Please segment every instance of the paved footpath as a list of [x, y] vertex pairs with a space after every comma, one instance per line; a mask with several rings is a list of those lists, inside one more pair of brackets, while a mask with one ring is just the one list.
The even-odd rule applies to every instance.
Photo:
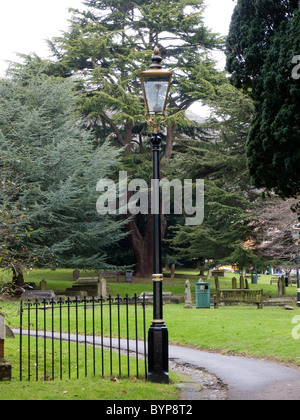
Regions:
[[[216, 353], [206, 352], [195, 349], [170, 345], [169, 348], [169, 358], [177, 364], [182, 365], [187, 365], [205, 370], [219, 379], [228, 387], [228, 400], [300, 400], [300, 370], [295, 369], [257, 359], [234, 356], [228, 356]], [[130, 339], [129, 344], [129, 348], [132, 353], [136, 351], [136, 342]], [[144, 352], [144, 342], [138, 342], [139, 352], [142, 356]], [[127, 340], [121, 340], [121, 348], [127, 351]], [[114, 348], [118, 348], [118, 340], [113, 338], [112, 345]], [[105, 338], [104, 345], [109, 347], [111, 339]], [[101, 337], [96, 337], [96, 345], [101, 345]], [[87, 342], [92, 344], [92, 337], [86, 336]], [[75, 342], [76, 336], [71, 334], [70, 340]], [[79, 342], [84, 342], [84, 336], [79, 336]], [[45, 333], [49, 338], [53, 337], [51, 333]], [[63, 338], [67, 340], [68, 338], [67, 334], [63, 334]], [[40, 337], [44, 337], [44, 332], [39, 332]], [[14, 330], [14, 334], [18, 334], [19, 330]], [[26, 336], [26, 330], [22, 333]], [[56, 338], [60, 338], [58, 333]]]
[[169, 347], [170, 358], [181, 364], [186, 363], [203, 369], [219, 378], [228, 387], [228, 400], [300, 400], [300, 370], [290, 368], [280, 365], [263, 361], [258, 359], [233, 356], [227, 356], [216, 353], [211, 353], [183, 347], [171, 346]]

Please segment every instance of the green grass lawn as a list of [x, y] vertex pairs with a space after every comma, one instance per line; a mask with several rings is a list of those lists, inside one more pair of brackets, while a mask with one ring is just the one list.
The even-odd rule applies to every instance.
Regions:
[[[266, 359], [300, 366], [300, 353], [299, 340], [292, 338], [292, 332], [296, 325], [293, 321], [294, 316], [299, 316], [299, 309], [295, 307], [295, 311], [286, 311], [281, 307], [264, 307], [261, 311], [254, 306], [221, 307], [217, 309], [185, 309], [183, 304], [177, 305], [164, 305], [164, 318], [168, 327], [170, 343], [229, 354], [235, 354]], [[175, 399], [179, 397], [175, 386], [158, 386], [139, 380], [133, 383], [132, 379], [122, 379], [118, 382], [112, 382], [109, 377], [103, 378], [97, 377], [87, 379], [83, 378], [71, 380], [21, 383], [16, 379], [9, 384], [0, 384], [0, 399], [154, 399]], [[36, 270], [26, 275], [26, 280], [32, 282], [38, 282], [44, 279], [48, 281], [49, 288], [59, 291], [72, 285], [72, 270]], [[109, 281], [109, 288], [112, 295], [139, 294], [143, 291], [152, 290], [152, 283], [150, 279], [137, 279], [131, 284], [126, 284], [122, 278], [120, 283]], [[199, 278], [194, 271], [182, 271], [183, 278], [177, 278], [173, 279], [166, 277], [164, 281], [164, 291], [171, 291], [175, 294], [184, 294], [185, 280], [189, 277], [194, 293], [194, 285]], [[14, 366], [18, 366], [18, 339], [6, 341], [6, 356]], [[7, 318], [13, 326], [17, 327], [19, 322], [18, 313], [18, 302], [12, 304], [0, 303], [7, 313]], [[270, 276], [262, 276], [257, 285], [251, 285], [250, 288], [263, 288], [266, 293], [277, 295], [277, 284], [270, 285]], [[234, 274], [229, 274], [224, 278], [220, 278], [220, 288], [231, 288], [231, 279]], [[152, 315], [152, 306], [146, 309], [147, 319], [147, 326], [150, 326]], [[287, 293], [296, 294], [296, 286], [287, 288]], [[214, 293], [214, 280], [211, 278], [211, 292]], [[92, 326], [87, 324], [88, 332]], [[125, 330], [120, 333], [124, 336]], [[88, 273], [93, 276], [92, 272]]]
[[[178, 400], [179, 396], [179, 392], [173, 381], [179, 381], [179, 377], [172, 372], [170, 376], [173, 384], [167, 385], [155, 384], [148, 382], [143, 379], [137, 379], [133, 375], [129, 378], [118, 379], [108, 376], [103, 377], [99, 373], [101, 367], [97, 366], [96, 376], [89, 374], [87, 378], [82, 373], [79, 379], [76, 378], [76, 372], [72, 373], [73, 377], [70, 379], [66, 379], [67, 374], [66, 370], [61, 381], [58, 376], [54, 381], [48, 380], [43, 380], [43, 366], [40, 370], [39, 377], [39, 381], [35, 381], [35, 369], [33, 368], [30, 382], [26, 376], [23, 381], [19, 381], [19, 356], [18, 358], [19, 338], [6, 340], [6, 357], [12, 365], [12, 370], [13, 378], [11, 382], [0, 382], [0, 400], [112, 400], [116, 401], [121, 400]], [[104, 370], [109, 371], [109, 366], [106, 366]], [[106, 364], [108, 364], [108, 355], [106, 358]], [[52, 368], [48, 365], [48, 372]]]
[[[68, 288], [73, 286], [72, 275], [73, 270], [69, 269], [60, 269], [56, 270], [47, 269], [43, 270], [35, 270], [24, 273], [25, 282], [35, 282], [38, 286], [41, 280], [46, 280], [48, 285], [48, 290], [53, 290], [59, 293], [63, 293]], [[108, 282], [108, 291], [113, 296], [118, 295], [125, 296], [127, 292], [130, 296], [137, 292], [138, 295], [143, 292], [152, 291], [152, 279], [134, 278], [133, 284], [125, 283], [125, 276], [121, 276], [120, 283], [110, 278]], [[173, 279], [169, 277], [164, 277], [164, 291], [169, 291], [176, 295], [183, 295], [185, 291], [185, 281], [189, 278], [193, 297], [195, 292], [195, 283], [199, 282], [200, 276], [196, 270], [177, 269], [176, 273], [177, 277]], [[261, 275], [258, 284], [253, 284], [249, 281], [251, 289], [263, 289], [265, 294], [269, 294], [273, 296], [278, 294], [277, 284], [270, 285], [270, 280], [272, 276], [268, 275]], [[230, 289], [232, 286], [232, 277], [236, 277], [239, 288], [239, 274], [227, 273], [225, 277], [219, 277], [220, 288]], [[286, 288], [286, 295], [297, 295], [297, 287], [294, 285]], [[91, 277], [95, 276], [95, 271], [82, 271], [81, 275], [85, 277]], [[215, 293], [215, 285], [214, 278], [209, 278], [211, 294]], [[0, 279], [4, 277], [7, 281], [12, 277], [6, 272], [0, 272]], [[202, 281], [207, 281], [206, 276], [202, 276]], [[170, 274], [168, 271], [166, 275]]]
[[170, 342], [176, 344], [221, 352], [227, 354], [236, 354], [270, 359], [300, 366], [300, 341], [293, 338], [292, 331], [296, 324], [292, 322], [294, 317], [300, 315], [299, 309], [292, 311], [286, 311], [281, 307], [264, 307], [261, 311], [253, 306], [220, 307], [219, 309], [184, 309], [183, 305], [164, 305], [164, 318], [168, 326]]

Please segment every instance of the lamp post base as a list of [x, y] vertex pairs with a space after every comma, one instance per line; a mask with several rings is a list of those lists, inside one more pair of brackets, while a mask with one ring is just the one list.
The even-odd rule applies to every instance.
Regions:
[[148, 335], [148, 379], [150, 382], [161, 383], [169, 383], [169, 366], [168, 331], [166, 325], [160, 320], [161, 324], [154, 320], [149, 330]]

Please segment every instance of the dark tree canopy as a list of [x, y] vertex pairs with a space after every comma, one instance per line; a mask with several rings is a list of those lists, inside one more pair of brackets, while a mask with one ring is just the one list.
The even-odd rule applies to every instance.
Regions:
[[253, 181], [257, 187], [264, 187], [286, 197], [297, 196], [300, 192], [300, 153], [299, 149], [300, 135], [300, 83], [299, 78], [295, 78], [295, 57], [300, 54], [299, 40], [300, 36], [300, 26], [298, 0], [282, 1], [275, 1], [263, 0], [259, 1], [239, 0], [233, 15], [227, 43], [227, 67], [232, 75], [231, 81], [236, 86], [249, 90], [255, 102], [255, 108], [253, 120], [250, 128], [247, 149], [248, 165]]
[[300, 53], [299, 41], [300, 35], [300, 18], [299, 13], [293, 20], [284, 22], [272, 40], [262, 71], [261, 77], [257, 84], [255, 93], [258, 99], [256, 103], [255, 113], [249, 135], [247, 149], [249, 169], [257, 187], [263, 186], [284, 196], [296, 196], [300, 191], [300, 79], [294, 79], [292, 75], [294, 65], [292, 60], [296, 52]]
[[242, 87], [246, 89], [253, 87], [253, 81], [260, 75], [272, 37], [282, 22], [289, 20], [294, 16], [295, 10], [298, 6], [298, 0], [238, 0], [237, 4], [234, 10], [226, 43], [227, 69], [231, 74], [231, 81], [238, 88]]

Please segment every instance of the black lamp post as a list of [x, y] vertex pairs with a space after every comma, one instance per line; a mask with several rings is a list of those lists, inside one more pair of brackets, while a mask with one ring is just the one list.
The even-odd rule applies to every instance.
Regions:
[[300, 227], [296, 226], [293, 227], [293, 231], [292, 233], [294, 241], [296, 245], [296, 256], [297, 274], [297, 306], [300, 307], [300, 290], [299, 271], [299, 241]]
[[147, 112], [151, 117], [148, 122], [152, 130], [151, 140], [153, 153], [152, 213], [153, 221], [153, 320], [148, 335], [148, 378], [150, 382], [169, 383], [168, 331], [163, 318], [163, 307], [162, 284], [163, 280], [162, 269], [161, 242], [161, 215], [160, 192], [159, 181], [160, 183], [160, 149], [161, 139], [159, 135], [159, 125], [156, 119], [157, 114], [165, 116], [165, 110], [173, 72], [162, 69], [161, 63], [162, 59], [159, 55], [159, 51], [156, 46], [152, 60], [152, 64], [149, 71], [141, 72], [141, 80]]

